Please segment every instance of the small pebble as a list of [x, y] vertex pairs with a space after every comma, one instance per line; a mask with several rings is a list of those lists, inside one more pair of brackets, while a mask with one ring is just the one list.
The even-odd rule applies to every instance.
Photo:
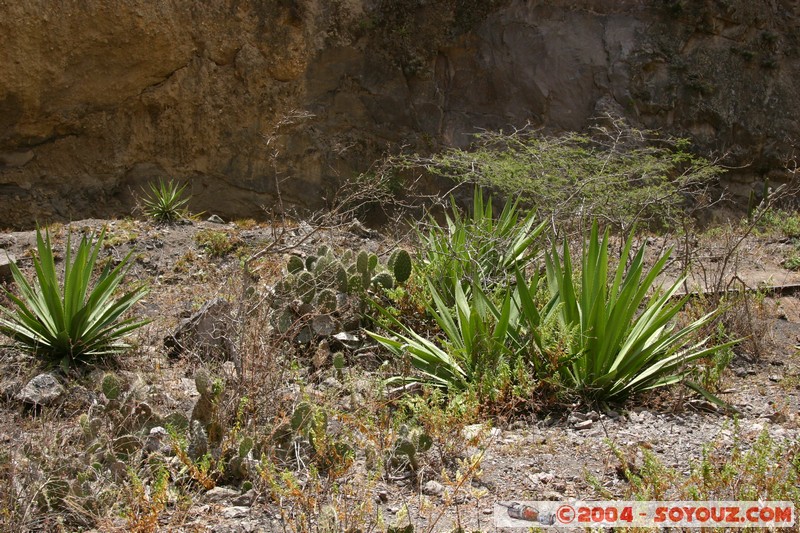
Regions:
[[440, 483], [434, 480], [430, 480], [424, 484], [422, 488], [422, 493], [426, 495], [435, 496], [441, 495], [444, 490], [444, 486]]

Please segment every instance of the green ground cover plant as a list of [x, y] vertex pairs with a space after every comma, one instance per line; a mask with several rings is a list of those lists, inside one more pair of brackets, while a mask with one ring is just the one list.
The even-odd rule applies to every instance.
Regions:
[[204, 229], [195, 234], [195, 241], [198, 246], [207, 252], [210, 256], [215, 258], [224, 257], [233, 252], [242, 243], [237, 237], [228, 232], [209, 229]]

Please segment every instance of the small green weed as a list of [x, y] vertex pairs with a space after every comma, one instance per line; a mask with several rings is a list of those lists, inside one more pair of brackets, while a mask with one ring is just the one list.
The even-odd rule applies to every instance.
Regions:
[[197, 254], [192, 250], [187, 250], [175, 263], [173, 267], [173, 271], [177, 273], [189, 273], [198, 260]]
[[770, 436], [765, 428], [752, 443], [747, 443], [743, 437], [741, 428], [737, 422], [734, 427], [733, 444], [731, 450], [717, 438], [705, 447], [699, 460], [691, 464], [688, 475], [664, 466], [656, 456], [647, 450], [643, 450], [644, 458], [641, 466], [635, 467], [618, 449], [611, 447], [620, 462], [619, 468], [630, 483], [630, 492], [625, 497], [640, 500], [669, 500], [756, 501], [760, 500], [791, 501], [800, 505], [800, 443], [786, 440], [782, 441]]
[[195, 243], [202, 248], [212, 257], [224, 257], [231, 253], [239, 247], [241, 243], [238, 237], [228, 232], [209, 229], [202, 229], [195, 236]]
[[253, 219], [237, 219], [233, 221], [233, 222], [236, 227], [243, 230], [254, 229], [259, 227], [259, 222]]
[[113, 248], [122, 245], [135, 242], [140, 235], [134, 221], [124, 220], [114, 224], [111, 228], [107, 228], [107, 236], [104, 242], [104, 248]]
[[129, 483], [127, 489], [127, 507], [125, 513], [127, 520], [127, 531], [138, 533], [150, 533], [158, 530], [158, 521], [159, 517], [166, 507], [168, 497], [169, 481], [169, 471], [163, 466], [157, 466], [153, 480], [149, 487], [145, 487], [144, 483], [133, 469], [129, 468], [128, 473]]
[[786, 259], [783, 264], [784, 267], [789, 270], [796, 271], [800, 269], [800, 254], [795, 252]]
[[[734, 358], [735, 354], [731, 345], [725, 348], [717, 351], [704, 361], [699, 362], [697, 366], [700, 376], [698, 380], [703, 389], [710, 391], [720, 391], [723, 378], [723, 374]], [[718, 322], [717, 327], [717, 333], [713, 342], [723, 344], [732, 340], [727, 333], [723, 322]]]
[[800, 212], [796, 211], [790, 211], [779, 209], [767, 209], [761, 216], [756, 227], [759, 232], [763, 234], [777, 234], [791, 239], [800, 237]]

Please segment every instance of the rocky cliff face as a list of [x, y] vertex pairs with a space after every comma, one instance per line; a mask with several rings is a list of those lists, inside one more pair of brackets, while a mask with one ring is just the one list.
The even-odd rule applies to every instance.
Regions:
[[339, 180], [365, 168], [383, 152], [404, 145], [423, 150], [443, 144], [466, 144], [472, 131], [530, 124], [555, 130], [582, 129], [597, 115], [609, 111], [627, 117], [633, 124], [693, 137], [699, 149], [731, 153], [731, 163], [750, 165], [740, 174], [750, 178], [782, 169], [800, 129], [800, 5], [790, 0], [623, 1], [439, 0], [209, 0], [187, 3], [168, 0], [87, 0], [0, 2], [0, 226], [23, 226], [38, 221], [128, 214], [142, 185], [161, 176], [190, 180], [195, 209], [237, 217], [258, 216], [262, 205], [273, 207], [279, 192], [284, 204], [318, 205]]

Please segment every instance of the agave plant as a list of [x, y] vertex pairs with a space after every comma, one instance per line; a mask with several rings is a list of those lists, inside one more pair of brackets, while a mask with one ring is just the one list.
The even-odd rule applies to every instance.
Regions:
[[143, 200], [145, 214], [158, 222], [169, 223], [181, 219], [187, 215], [186, 205], [190, 199], [183, 196], [186, 185], [180, 186], [171, 180], [167, 182], [160, 180], [158, 182], [149, 184], [150, 192]]
[[447, 303], [453, 305], [455, 296], [455, 283], [461, 284], [463, 291], [469, 291], [476, 282], [487, 291], [494, 286], [507, 281], [516, 268], [524, 265], [539, 252], [531, 246], [546, 227], [546, 221], [535, 226], [535, 213], [531, 212], [523, 217], [518, 206], [518, 202], [506, 202], [499, 216], [495, 218], [491, 198], [484, 202], [482, 190], [475, 188], [473, 195], [472, 214], [467, 217], [461, 214], [452, 197], [450, 213], [446, 215], [446, 223], [442, 227], [432, 219], [428, 232], [419, 231], [418, 235], [421, 245], [421, 257], [424, 272]]
[[709, 338], [697, 340], [694, 335], [714, 318], [714, 311], [677, 330], [671, 321], [684, 305], [688, 296], [677, 300], [673, 299], [684, 280], [679, 278], [665, 290], [656, 285], [656, 280], [663, 272], [671, 251], [661, 256], [647, 272], [644, 267], [645, 246], [639, 249], [626, 270], [626, 264], [631, 252], [633, 233], [627, 239], [613, 278], [609, 280], [608, 231], [600, 240], [597, 222], [592, 227], [588, 245], [584, 249], [578, 287], [567, 241], [563, 245], [563, 263], [555, 248], [546, 257], [548, 285], [557, 303], [560, 320], [568, 328], [574, 327], [578, 332], [572, 337], [570, 363], [561, 367], [561, 378], [565, 384], [587, 398], [597, 400], [621, 400], [630, 394], [682, 381], [689, 370], [688, 363], [735, 344], [736, 340], [722, 345], [707, 345]]
[[84, 236], [75, 251], [69, 236], [66, 245], [63, 284], [59, 282], [49, 233], [37, 230], [37, 256], [33, 259], [36, 276], [32, 283], [27, 280], [16, 265], [11, 263], [12, 274], [19, 291], [19, 297], [6, 290], [6, 294], [14, 305], [13, 309], [0, 308], [0, 332], [12, 338], [29, 351], [48, 360], [66, 365], [72, 362], [86, 362], [94, 357], [121, 352], [128, 347], [121, 338], [148, 322], [131, 318], [122, 318], [123, 314], [147, 293], [147, 287], [140, 286], [115, 298], [115, 294], [129, 267], [130, 253], [116, 267], [106, 266], [93, 284], [92, 279], [106, 230], [101, 231], [94, 245], [94, 235]]
[[495, 313], [500, 313], [485, 297], [479, 287], [474, 287], [468, 298], [460, 284], [455, 283], [455, 311], [448, 307], [436, 289], [431, 284], [430, 291], [435, 304], [427, 307], [448, 340], [440, 346], [417, 333], [397, 320], [392, 314], [376, 305], [381, 313], [400, 330], [389, 337], [372, 332], [366, 332], [373, 338], [398, 357], [408, 356], [413, 366], [421, 372], [421, 377], [398, 377], [391, 380], [404, 382], [415, 381], [425, 382], [435, 386], [455, 390], [464, 390], [472, 383], [480, 381], [486, 371], [495, 367], [503, 360], [509, 358], [514, 351], [506, 343], [506, 335], [509, 325], [511, 299], [504, 299], [501, 321], [496, 320]]
[[[506, 287], [498, 297], [498, 304], [476, 284], [466, 293], [459, 282], [454, 284], [455, 304], [451, 309], [431, 283], [429, 289], [434, 303], [427, 308], [446, 338], [440, 345], [425, 338], [397, 320], [391, 313], [376, 305], [381, 313], [398, 329], [389, 337], [372, 332], [367, 333], [396, 356], [408, 356], [411, 363], [422, 375], [397, 377], [389, 381], [418, 381], [453, 390], [463, 390], [473, 384], [482, 382], [502, 365], [508, 365], [520, 359], [528, 363], [535, 377], [553, 369], [550, 359], [550, 340], [542, 335], [542, 330], [555, 320], [555, 298], [539, 310], [534, 304], [534, 297], [539, 285], [538, 274], [529, 284], [517, 270], [517, 284], [515, 288]], [[556, 368], [565, 362], [560, 360], [555, 362]]]

